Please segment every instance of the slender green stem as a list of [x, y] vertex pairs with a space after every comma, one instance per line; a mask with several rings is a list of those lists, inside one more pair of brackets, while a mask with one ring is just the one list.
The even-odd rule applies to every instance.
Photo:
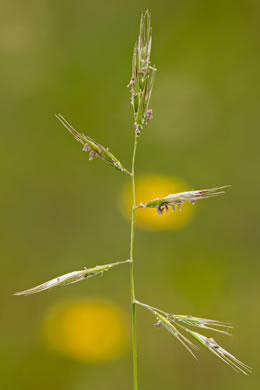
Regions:
[[138, 390], [138, 384], [137, 361], [137, 354], [136, 331], [136, 304], [135, 297], [134, 274], [134, 261], [133, 257], [134, 241], [134, 236], [135, 214], [136, 201], [135, 196], [135, 161], [137, 142], [137, 135], [135, 134], [134, 146], [132, 160], [132, 173], [131, 171], [132, 193], [133, 201], [132, 208], [131, 225], [130, 248], [130, 260], [132, 261], [130, 265], [130, 276], [131, 294], [132, 316], [132, 334], [133, 356], [133, 370], [134, 386], [134, 390]]
[[138, 305], [143, 307], [149, 310], [154, 313], [157, 312], [158, 312], [167, 316], [168, 316], [168, 313], [165, 312], [161, 310], [147, 304], [141, 302], [135, 299], [135, 303]]

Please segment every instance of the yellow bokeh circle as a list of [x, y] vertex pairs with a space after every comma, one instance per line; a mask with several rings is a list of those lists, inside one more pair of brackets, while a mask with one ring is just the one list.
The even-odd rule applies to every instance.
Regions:
[[[194, 206], [189, 203], [184, 203], [181, 207], [181, 212], [177, 208], [173, 213], [170, 208], [168, 212], [164, 211], [163, 215], [159, 216], [156, 211], [156, 209], [142, 208], [136, 210], [136, 225], [145, 229], [177, 229], [181, 228], [191, 221], [194, 209]], [[136, 178], [136, 206], [141, 203], [146, 203], [151, 200], [159, 197], [164, 197], [171, 194], [190, 190], [188, 186], [180, 180], [178, 179], [167, 176], [151, 175], [144, 175]], [[122, 191], [120, 204], [122, 213], [129, 219], [131, 215], [132, 197], [132, 192], [131, 185], [127, 184]]]
[[127, 343], [127, 339], [126, 322], [124, 318], [124, 314], [118, 306], [104, 299], [99, 299], [91, 300], [81, 299], [76, 301], [61, 301], [52, 306], [48, 312], [44, 321], [43, 332], [43, 336], [46, 343], [52, 350], [58, 353], [82, 362], [97, 363], [118, 358], [124, 353]]

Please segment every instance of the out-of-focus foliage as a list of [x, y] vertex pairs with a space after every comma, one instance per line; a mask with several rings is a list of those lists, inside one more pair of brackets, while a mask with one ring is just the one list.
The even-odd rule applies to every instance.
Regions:
[[[134, 133], [129, 91], [126, 87], [131, 76], [132, 53], [141, 11], [149, 7], [152, 13], [153, 35], [152, 60], [158, 68], [151, 104], [154, 118], [143, 132], [138, 146], [136, 172], [141, 176], [171, 177], [174, 181], [187, 183], [188, 189], [207, 188], [229, 184], [233, 186], [223, 196], [199, 203], [191, 220], [178, 229], [136, 229], [136, 298], [163, 309], [231, 322], [235, 325], [233, 338], [223, 340], [226, 348], [254, 368], [255, 374], [246, 378], [238, 375], [202, 350], [198, 362], [189, 357], [178, 343], [165, 332], [153, 327], [150, 314], [138, 308], [138, 346], [140, 365], [140, 388], [149, 389], [165, 388], [192, 389], [255, 389], [259, 387], [259, 352], [258, 333], [260, 317], [259, 304], [260, 285], [259, 240], [259, 180], [258, 176], [260, 131], [259, 100], [260, 94], [259, 3], [253, 0], [225, 1], [136, 1], [128, 2], [60, 1], [23, 2], [2, 0], [0, 20], [1, 92], [1, 133], [0, 152], [1, 174], [0, 208], [1, 265], [2, 279], [1, 283], [0, 362], [0, 388], [11, 390], [51, 389], [54, 385], [61, 390], [130, 390], [132, 386], [131, 356], [129, 343], [130, 331], [125, 325], [120, 331], [125, 344], [120, 353], [96, 363], [75, 359], [75, 355], [61, 354], [47, 343], [42, 330], [50, 310], [66, 300], [77, 302], [86, 297], [91, 302], [110, 300], [107, 307], [122, 308], [130, 316], [128, 266], [114, 268], [102, 278], [92, 278], [86, 283], [81, 283], [29, 297], [15, 297], [11, 294], [73, 270], [127, 258], [129, 247], [129, 221], [122, 217], [122, 193], [130, 178], [104, 164], [99, 158], [89, 163], [87, 153], [82, 153], [67, 131], [60, 126], [54, 115], [60, 112], [78, 129], [104, 145], [109, 145], [124, 167], [129, 168]], [[86, 330], [84, 344], [90, 336]]]

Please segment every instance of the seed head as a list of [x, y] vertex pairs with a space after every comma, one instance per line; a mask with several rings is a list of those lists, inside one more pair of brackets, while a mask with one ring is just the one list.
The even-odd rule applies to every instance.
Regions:
[[197, 200], [209, 198], [219, 195], [225, 192], [220, 190], [230, 186], [224, 186], [222, 187], [218, 187], [214, 188], [195, 191], [191, 191], [173, 194], [171, 194], [163, 198], [157, 198], [152, 200], [145, 204], [141, 203], [137, 208], [156, 208], [158, 215], [162, 215], [164, 209], [168, 212], [168, 206], [172, 207], [172, 211], [174, 211], [176, 205], [181, 212], [181, 206], [184, 202], [188, 202], [194, 204]]
[[192, 315], [180, 315], [170, 314], [154, 307], [140, 302], [136, 300], [135, 303], [151, 311], [155, 316], [157, 321], [155, 325], [157, 327], [163, 327], [166, 329], [181, 342], [190, 353], [196, 358], [193, 350], [199, 349], [188, 338], [183, 335], [184, 331], [195, 340], [217, 356], [235, 370], [235, 371], [240, 372], [246, 375], [251, 372], [251, 368], [237, 359], [219, 345], [216, 342], [213, 338], [209, 338], [197, 332], [192, 331], [188, 326], [193, 326], [226, 334], [230, 334], [222, 328], [229, 329], [233, 327], [230, 324], [223, 322], [191, 316]]
[[232, 368], [237, 372], [240, 372], [246, 375], [248, 375], [252, 370], [251, 368], [239, 360], [219, 345], [216, 342], [213, 338], [208, 338], [205, 336], [193, 331], [186, 329], [187, 332], [196, 340], [211, 352], [218, 357]]
[[154, 80], [156, 70], [155, 67], [150, 65], [150, 60], [152, 39], [151, 16], [150, 12], [148, 10], [143, 14], [141, 15], [140, 30], [138, 40], [134, 48], [132, 67], [132, 75], [129, 85], [131, 93], [131, 103], [133, 107], [135, 121], [134, 126], [136, 134], [139, 135], [143, 128], [152, 118], [152, 111], [149, 106]]
[[54, 288], [54, 287], [63, 286], [75, 283], [90, 277], [102, 274], [110, 269], [115, 266], [126, 263], [131, 262], [131, 260], [127, 260], [123, 261], [94, 267], [89, 269], [85, 267], [83, 270], [70, 272], [63, 275], [57, 277], [35, 287], [30, 289], [15, 293], [16, 296], [21, 295], [30, 295]]
[[64, 117], [59, 113], [56, 117], [63, 125], [73, 136], [76, 140], [82, 144], [83, 146], [82, 150], [85, 152], [89, 152], [89, 160], [93, 160], [93, 157], [99, 157], [104, 160], [117, 169], [130, 175], [131, 175], [129, 171], [124, 168], [119, 160], [106, 148], [89, 137], [85, 135], [80, 133], [70, 125]]

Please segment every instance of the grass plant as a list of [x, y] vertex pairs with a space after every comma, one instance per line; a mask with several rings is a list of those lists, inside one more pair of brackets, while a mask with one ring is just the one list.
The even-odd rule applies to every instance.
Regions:
[[[172, 335], [196, 358], [195, 352], [198, 348], [194, 343], [194, 341], [203, 346], [235, 370], [247, 375], [251, 369], [221, 347], [212, 337], [207, 337], [198, 332], [204, 330], [221, 333], [228, 334], [232, 326], [226, 323], [187, 315], [171, 314], [136, 300], [135, 290], [134, 269], [135, 260], [134, 255], [134, 239], [135, 217], [137, 209], [155, 208], [159, 216], [171, 206], [173, 212], [177, 206], [176, 212], [181, 212], [181, 205], [185, 202], [193, 203], [200, 199], [211, 198], [223, 193], [224, 187], [218, 187], [210, 189], [191, 191], [174, 194], [166, 194], [165, 197], [152, 200], [144, 204], [136, 205], [135, 188], [135, 164], [136, 152], [139, 138], [143, 135], [145, 127], [152, 118], [152, 111], [150, 107], [150, 102], [156, 71], [156, 67], [150, 63], [152, 39], [151, 17], [150, 12], [147, 11], [141, 15], [140, 30], [137, 42], [134, 48], [132, 64], [132, 75], [129, 85], [134, 118], [134, 141], [131, 171], [127, 170], [115, 156], [106, 148], [86, 135], [82, 134], [73, 128], [61, 114], [55, 115], [62, 124], [83, 147], [83, 151], [88, 152], [90, 161], [95, 157], [99, 157], [118, 170], [130, 176], [132, 185], [132, 196], [133, 200], [130, 233], [130, 251], [128, 259], [121, 261], [72, 272], [55, 278], [38, 286], [15, 294], [16, 295], [28, 295], [51, 289], [55, 287], [75, 283], [93, 276], [101, 274], [116, 266], [129, 263], [130, 269], [131, 302], [132, 312], [132, 340], [133, 362], [133, 384], [134, 390], [138, 390], [137, 344], [136, 329], [136, 307], [139, 306], [150, 311], [155, 316], [157, 328], [164, 328]], [[145, 212], [145, 210], [138, 210], [138, 212]], [[191, 330], [196, 327], [197, 331]]]

